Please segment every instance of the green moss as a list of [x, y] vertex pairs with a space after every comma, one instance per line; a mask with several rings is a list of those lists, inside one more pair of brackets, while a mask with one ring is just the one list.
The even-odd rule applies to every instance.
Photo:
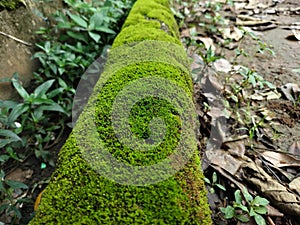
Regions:
[[[91, 97], [75, 128], [60, 152], [58, 166], [43, 194], [40, 206], [30, 225], [53, 224], [101, 224], [124, 225], [171, 224], [204, 225], [211, 224], [210, 215], [197, 148], [194, 132], [195, 127], [192, 113], [192, 84], [188, 67], [188, 60], [177, 35], [178, 29], [169, 9], [168, 0], [138, 0], [131, 11], [120, 33], [114, 42], [105, 70], [97, 84]], [[159, 140], [155, 147], [143, 150], [149, 143], [139, 142], [140, 139], [147, 140], [152, 144]], [[133, 142], [127, 135], [127, 127], [137, 140]], [[166, 166], [161, 169], [152, 169], [162, 161]], [[154, 123], [152, 118], [159, 118], [166, 124], [161, 127], [159, 121]], [[124, 171], [120, 164], [135, 169]], [[119, 119], [117, 130], [114, 124], [115, 118]], [[179, 147], [183, 154], [179, 154], [174, 150]], [[180, 167], [181, 162], [188, 158], [187, 163]], [[128, 116], [122, 117], [130, 107]], [[108, 152], [113, 158], [107, 158]], [[144, 97], [143, 93], [150, 93]], [[160, 134], [164, 134], [161, 140]], [[170, 171], [175, 173], [169, 175]]]
[[14, 10], [20, 7], [21, 5], [22, 7], [22, 1], [18, 0], [1, 0], [0, 3], [0, 11], [5, 10], [3, 9], [10, 10]]

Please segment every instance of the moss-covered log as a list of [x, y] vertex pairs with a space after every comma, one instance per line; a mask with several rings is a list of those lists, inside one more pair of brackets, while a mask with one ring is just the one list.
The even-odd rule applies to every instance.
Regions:
[[168, 0], [138, 0], [133, 7], [120, 33], [115, 40], [105, 69], [96, 85], [88, 103], [78, 120], [72, 133], [61, 150], [58, 165], [50, 183], [44, 191], [41, 203], [30, 225], [53, 224], [111, 224], [115, 225], [178, 224], [211, 224], [210, 212], [207, 201], [195, 136], [196, 120], [192, 98], [192, 84], [189, 72], [188, 59], [179, 40], [178, 27], [170, 11]]

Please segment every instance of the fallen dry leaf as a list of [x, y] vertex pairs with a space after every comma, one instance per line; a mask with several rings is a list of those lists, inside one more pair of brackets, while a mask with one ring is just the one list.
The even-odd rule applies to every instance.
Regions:
[[214, 67], [217, 72], [221, 72], [228, 73], [232, 70], [232, 64], [227, 60], [223, 58], [216, 60], [213, 64]]
[[270, 162], [274, 165], [278, 167], [285, 167], [289, 166], [290, 167], [294, 166], [296, 167], [300, 167], [300, 160], [299, 160], [292, 156], [286, 153], [282, 153], [271, 151], [264, 151], [262, 154], [263, 158]]

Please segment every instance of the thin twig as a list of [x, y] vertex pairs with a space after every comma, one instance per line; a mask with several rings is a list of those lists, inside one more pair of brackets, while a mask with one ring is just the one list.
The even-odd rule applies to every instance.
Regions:
[[1, 34], [14, 40], [28, 46], [32, 46], [32, 44], [28, 42], [26, 42], [13, 36], [0, 31], [0, 35]]

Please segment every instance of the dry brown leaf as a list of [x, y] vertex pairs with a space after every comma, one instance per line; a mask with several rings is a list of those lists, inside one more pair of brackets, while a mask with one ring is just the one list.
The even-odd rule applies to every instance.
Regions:
[[205, 154], [210, 163], [215, 165], [223, 169], [228, 172], [232, 175], [235, 175], [239, 169], [242, 163], [242, 161], [237, 159], [233, 157], [226, 151], [219, 149], [221, 150], [217, 150], [213, 149], [205, 152]]
[[217, 51], [216, 50], [216, 46], [215, 48], [214, 43], [212, 39], [207, 37], [203, 37], [199, 36], [200, 37], [194, 37], [195, 40], [197, 40], [201, 41], [204, 45], [207, 51], [210, 47], [213, 52]]
[[300, 94], [300, 88], [297, 84], [293, 83], [288, 83], [286, 84], [281, 86], [280, 89], [283, 93], [285, 97], [289, 100], [294, 102], [294, 101], [299, 98], [298, 97]]
[[257, 191], [259, 191], [262, 195], [270, 200], [272, 204], [279, 208], [283, 212], [295, 216], [300, 216], [300, 197], [297, 193], [293, 193], [284, 186], [274, 179], [268, 174], [259, 166], [253, 162], [246, 163], [242, 165], [243, 176], [245, 180], [255, 186]]
[[292, 156], [285, 153], [281, 153], [272, 151], [264, 151], [262, 154], [263, 157], [270, 162], [275, 166], [280, 167], [288, 167], [286, 166], [292, 167], [290, 166], [300, 167], [300, 160], [299, 160]]
[[300, 155], [300, 143], [297, 141], [296, 141], [289, 147], [288, 152], [294, 155], [299, 157]]
[[300, 177], [295, 178], [294, 180], [289, 183], [289, 188], [299, 194], [297, 195], [300, 195]]
[[240, 141], [231, 142], [227, 142], [223, 145], [228, 148], [228, 151], [232, 154], [230, 155], [241, 157], [241, 159], [244, 155], [246, 150], [244, 142], [244, 140], [240, 140]]
[[216, 60], [213, 64], [214, 67], [217, 72], [221, 72], [228, 73], [232, 70], [232, 64], [230, 62], [223, 58]]
[[239, 41], [243, 36], [243, 30], [242, 32], [239, 28], [235, 27], [232, 27], [234, 28], [224, 28], [220, 29], [221, 34], [222, 32], [222, 37], [225, 39], [232, 39], [236, 41]]

